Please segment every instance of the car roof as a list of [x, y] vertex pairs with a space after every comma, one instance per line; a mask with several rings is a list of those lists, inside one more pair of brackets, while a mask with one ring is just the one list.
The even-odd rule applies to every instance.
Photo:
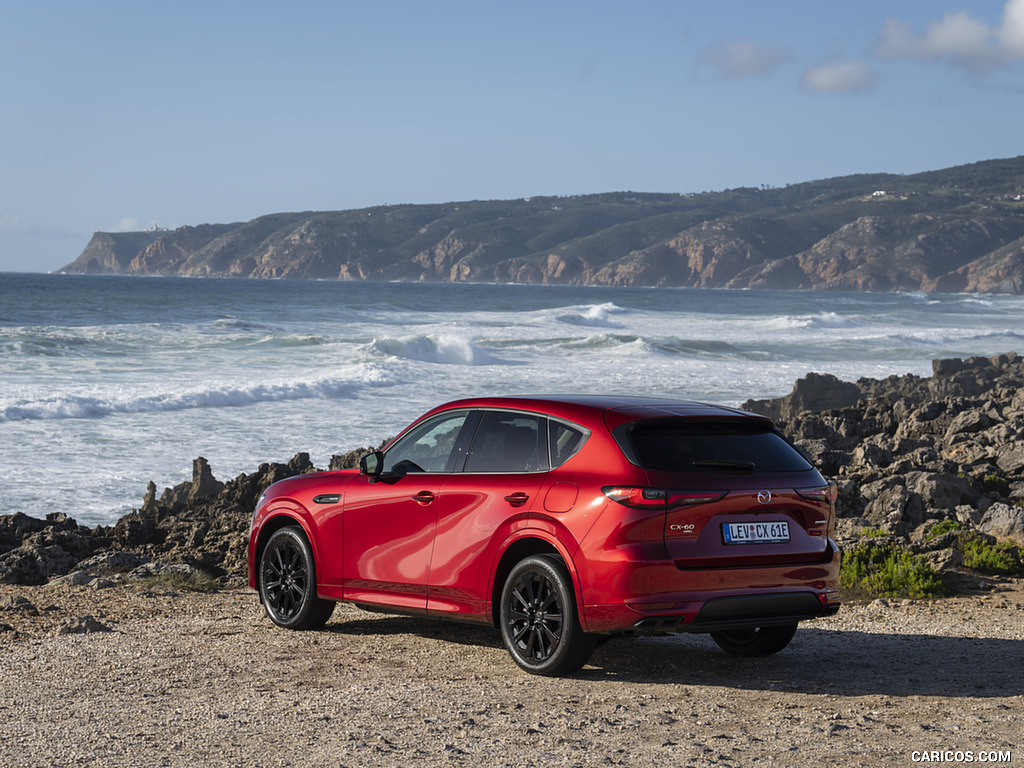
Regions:
[[463, 399], [450, 402], [438, 407], [435, 411], [457, 408], [495, 408], [543, 412], [558, 417], [575, 420], [604, 417], [610, 426], [642, 419], [669, 417], [679, 417], [703, 419], [716, 418], [748, 418], [766, 420], [764, 416], [725, 406], [670, 398], [623, 395], [526, 395], [520, 396], [485, 397]]

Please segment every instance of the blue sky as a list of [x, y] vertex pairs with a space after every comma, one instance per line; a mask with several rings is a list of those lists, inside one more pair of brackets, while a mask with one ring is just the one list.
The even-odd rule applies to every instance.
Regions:
[[1024, 0], [710, 2], [520, 0], [515, 3], [376, 0], [372, 2], [190, 2], [7, 0], [0, 10], [0, 271], [49, 271], [75, 259], [94, 232], [247, 220], [273, 212], [619, 191], [688, 192], [791, 183], [864, 172], [911, 173], [1024, 153]]

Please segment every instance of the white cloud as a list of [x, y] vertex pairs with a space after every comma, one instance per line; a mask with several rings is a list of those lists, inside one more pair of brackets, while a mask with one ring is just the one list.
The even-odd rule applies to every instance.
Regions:
[[0, 229], [13, 229], [17, 227], [19, 223], [19, 217], [8, 214], [0, 215]]
[[1004, 8], [1003, 23], [997, 33], [1002, 48], [1010, 55], [1015, 58], [1024, 59], [1024, 0], [1009, 0]]
[[874, 82], [874, 71], [869, 64], [862, 62], [852, 62], [834, 61], [806, 69], [801, 77], [801, 83], [806, 89], [818, 93], [840, 94], [862, 92], [871, 88]]
[[734, 40], [724, 42], [705, 48], [699, 56], [702, 62], [720, 71], [726, 78], [736, 79], [769, 75], [790, 57], [790, 53], [785, 49], [768, 45], [762, 45], [750, 40]]
[[922, 34], [916, 34], [909, 24], [894, 18], [887, 19], [883, 25], [873, 51], [876, 56], [883, 59], [906, 59], [922, 61], [947, 59], [956, 65], [972, 72], [982, 72], [1008, 65], [1014, 61], [1024, 59], [1024, 0], [1009, 0], [1005, 3], [1001, 26], [994, 27], [964, 12], [948, 13], [930, 24]]

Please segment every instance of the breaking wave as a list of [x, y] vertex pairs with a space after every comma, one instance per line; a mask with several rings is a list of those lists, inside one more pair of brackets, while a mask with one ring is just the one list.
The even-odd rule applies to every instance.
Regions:
[[589, 306], [579, 312], [557, 315], [557, 321], [572, 325], [588, 327], [617, 328], [623, 328], [622, 324], [611, 319], [611, 315], [624, 313], [627, 311], [610, 302]]
[[120, 414], [159, 413], [194, 409], [240, 407], [266, 403], [311, 399], [356, 398], [365, 387], [385, 386], [396, 383], [379, 370], [367, 369], [359, 376], [327, 376], [309, 381], [291, 382], [278, 380], [239, 386], [224, 384], [198, 388], [149, 392], [135, 392], [129, 387], [120, 387], [108, 394], [66, 394], [4, 403], [0, 400], [0, 422], [58, 419], [94, 419]]
[[491, 365], [501, 363], [499, 359], [466, 338], [451, 334], [442, 334], [437, 336], [413, 335], [397, 337], [385, 337], [372, 341], [368, 347], [377, 353], [389, 357], [401, 358], [430, 363], [473, 366], [478, 365]]

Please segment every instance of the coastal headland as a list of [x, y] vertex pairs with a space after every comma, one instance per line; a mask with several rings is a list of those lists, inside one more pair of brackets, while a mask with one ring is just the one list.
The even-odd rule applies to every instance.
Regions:
[[130, 232], [96, 232], [78, 258], [60, 270], [66, 273], [429, 282], [470, 282], [621, 286], [1021, 294], [1024, 290], [1024, 156], [988, 161], [911, 175], [864, 174], [792, 184], [782, 188], [742, 188], [695, 194], [657, 194], [633, 192], [425, 204], [388, 205], [356, 210], [270, 214], [249, 221]]

